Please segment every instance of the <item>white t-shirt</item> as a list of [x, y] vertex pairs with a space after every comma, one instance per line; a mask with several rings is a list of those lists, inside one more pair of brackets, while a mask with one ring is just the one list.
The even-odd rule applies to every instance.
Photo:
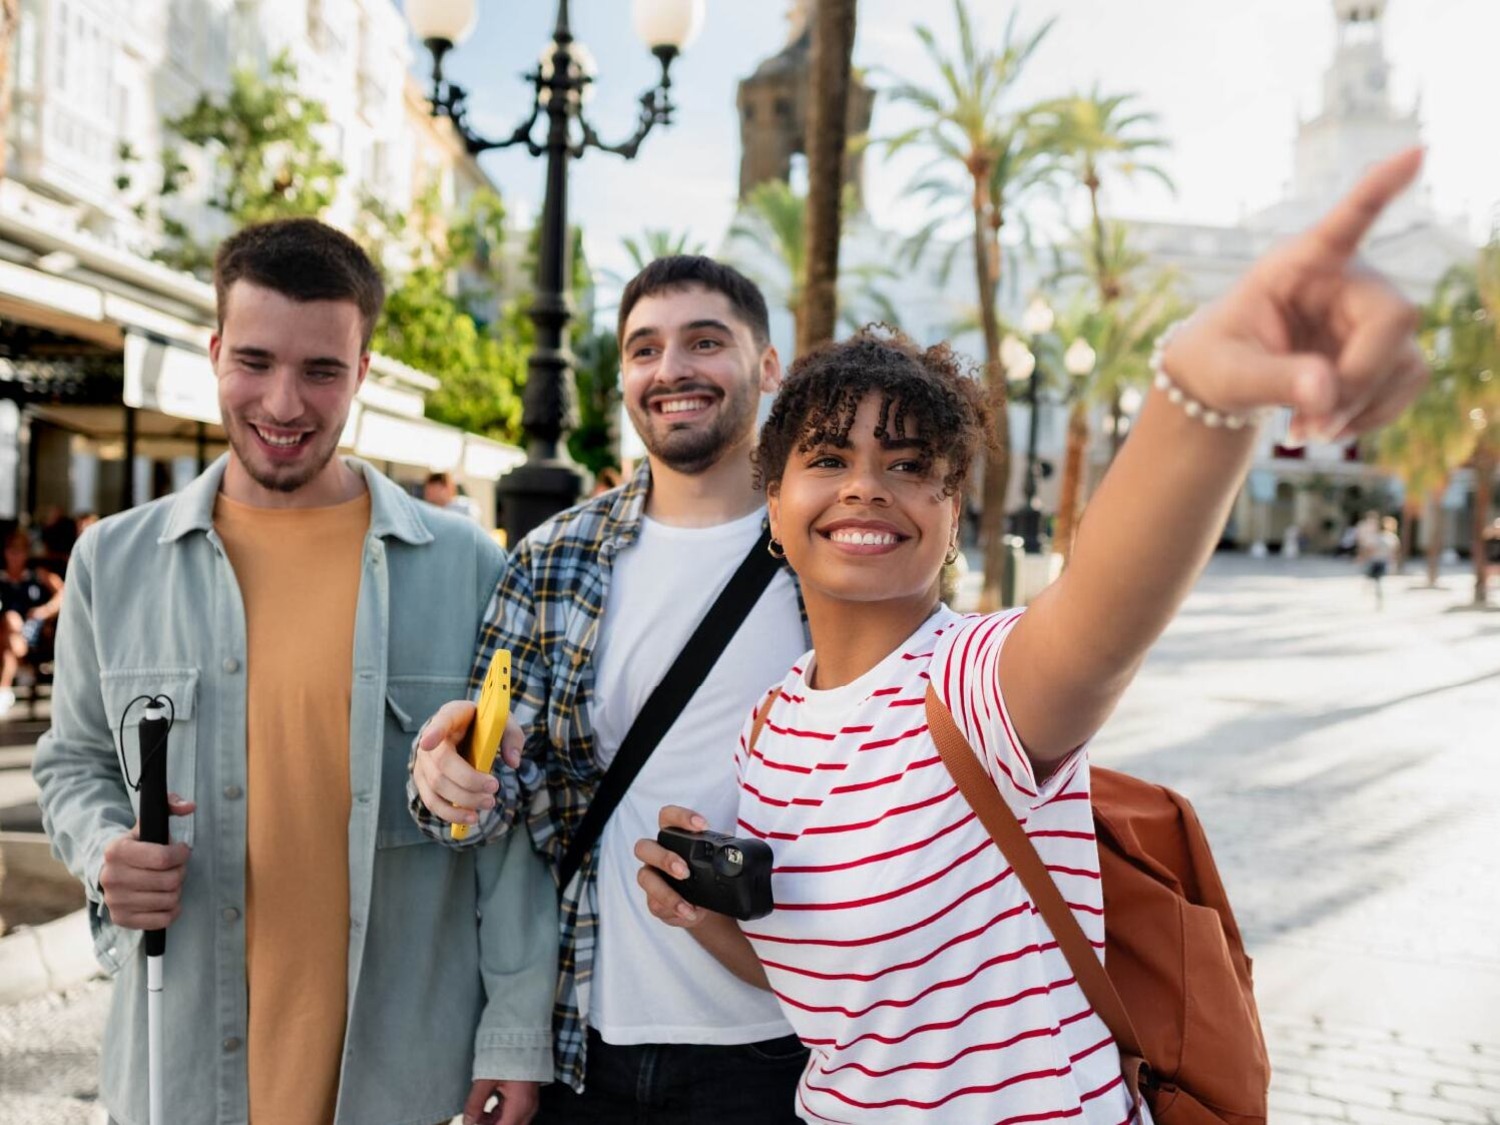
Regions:
[[798, 1090], [798, 1112], [808, 1121], [1076, 1122], [1085, 1125], [1124, 1125], [1131, 1116], [1113, 1040], [1078, 988], [1062, 952], [992, 840], [952, 781], [928, 732], [923, 701], [929, 678], [1029, 835], [1089, 939], [1102, 953], [1104, 933], [1098, 855], [1090, 809], [1087, 755], [1081, 750], [1067, 758], [1040, 788], [1017, 741], [999, 689], [997, 670], [1001, 645], [1019, 614], [961, 617], [942, 607], [873, 670], [844, 687], [820, 691], [808, 687], [811, 653], [783, 681], [752, 755], [741, 745], [740, 833], [766, 838], [775, 852], [773, 914], [743, 925], [790, 1020], [813, 1054]]
[[[638, 839], [656, 836], [658, 812], [664, 804], [680, 804], [702, 813], [714, 829], [730, 831], [737, 807], [734, 749], [744, 713], [766, 683], [781, 676], [807, 645], [794, 587], [785, 571], [776, 575], [684, 711], [662, 739], [603, 830], [597, 888], [599, 930], [587, 1020], [607, 1042], [623, 1045], [644, 1043], [741, 1044], [788, 1035], [791, 1031], [774, 997], [733, 977], [684, 930], [668, 927], [650, 915], [636, 879], [640, 864], [632, 852]], [[601, 767], [608, 765], [644, 703], [760, 535], [765, 512], [715, 527], [684, 529], [644, 519], [638, 540], [617, 557], [595, 651], [596, 675], [590, 707]]]

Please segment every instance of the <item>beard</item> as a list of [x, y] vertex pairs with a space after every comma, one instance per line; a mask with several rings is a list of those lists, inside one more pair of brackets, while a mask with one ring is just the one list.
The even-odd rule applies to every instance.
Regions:
[[666, 395], [647, 396], [642, 404], [628, 406], [628, 414], [648, 453], [667, 467], [686, 475], [697, 475], [714, 466], [727, 451], [749, 439], [753, 432], [759, 397], [759, 387], [751, 380], [744, 385], [727, 391], [710, 385], [688, 385], [671, 388], [673, 396], [694, 390], [712, 395], [718, 404], [717, 413], [710, 421], [699, 423], [677, 423], [651, 409], [652, 398]]
[[279, 464], [269, 461], [251, 430], [250, 423], [237, 418], [225, 426], [228, 443], [246, 473], [255, 484], [270, 491], [293, 493], [304, 487], [321, 473], [335, 453], [343, 427], [331, 428], [313, 433], [302, 452], [303, 456], [293, 463]]

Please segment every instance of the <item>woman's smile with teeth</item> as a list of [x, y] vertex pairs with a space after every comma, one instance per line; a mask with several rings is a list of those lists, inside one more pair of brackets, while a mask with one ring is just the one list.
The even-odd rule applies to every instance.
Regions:
[[853, 529], [829, 531], [828, 536], [833, 542], [855, 545], [895, 545], [898, 541], [898, 536], [893, 533], [885, 532], [863, 531]]

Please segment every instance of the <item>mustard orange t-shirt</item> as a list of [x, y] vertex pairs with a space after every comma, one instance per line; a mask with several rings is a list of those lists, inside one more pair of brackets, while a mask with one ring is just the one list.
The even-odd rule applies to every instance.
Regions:
[[312, 509], [272, 509], [249, 506], [218, 496], [214, 521], [238, 580], [247, 622], [247, 738], [246, 963], [249, 1009], [247, 1040], [250, 1120], [257, 1125], [325, 1125], [333, 1119], [346, 1023], [349, 898], [347, 831], [350, 808], [349, 724], [355, 614], [371, 503], [367, 494], [342, 504]]

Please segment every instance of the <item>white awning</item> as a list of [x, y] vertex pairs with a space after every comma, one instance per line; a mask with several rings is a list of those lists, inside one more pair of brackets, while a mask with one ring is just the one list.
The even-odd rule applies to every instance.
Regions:
[[123, 402], [128, 406], [217, 425], [221, 421], [215, 377], [206, 350], [157, 336], [128, 331], [125, 336]]
[[431, 470], [453, 471], [458, 469], [463, 455], [464, 433], [460, 430], [427, 421], [394, 416], [367, 409], [362, 412], [353, 446], [353, 453], [372, 461], [388, 461], [425, 467]]

